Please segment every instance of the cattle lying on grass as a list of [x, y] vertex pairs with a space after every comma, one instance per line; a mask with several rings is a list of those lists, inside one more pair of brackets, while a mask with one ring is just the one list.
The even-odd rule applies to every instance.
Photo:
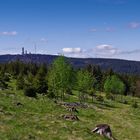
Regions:
[[109, 125], [105, 124], [100, 124], [96, 126], [91, 132], [97, 133], [106, 137], [111, 140], [116, 140], [112, 135], [112, 133]]

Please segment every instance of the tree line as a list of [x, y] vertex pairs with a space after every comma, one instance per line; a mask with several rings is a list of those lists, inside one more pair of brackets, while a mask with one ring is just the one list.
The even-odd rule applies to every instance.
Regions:
[[59, 56], [61, 57], [56, 58], [52, 64], [48, 66], [48, 65], [44, 64], [26, 63], [24, 63], [19, 60], [13, 62], [2, 64], [0, 64], [0, 90], [8, 88], [8, 82], [15, 80], [16, 82], [16, 89], [19, 90], [24, 90], [26, 95], [36, 96], [36, 92], [38, 94], [44, 94], [51, 98], [54, 98], [64, 100], [66, 96], [67, 95], [71, 95], [74, 90], [78, 91], [78, 95], [80, 102], [83, 102], [86, 98], [87, 95], [93, 96], [94, 95], [96, 91], [100, 91], [105, 92], [109, 95], [114, 95], [118, 94], [125, 95], [140, 96], [139, 92], [140, 90], [140, 79], [139, 75], [122, 74], [116, 73], [111, 69], [111, 68], [105, 71], [101, 70], [102, 69], [98, 66], [89, 64], [83, 68], [81, 68], [77, 69], [71, 66], [71, 65], [64, 56]]

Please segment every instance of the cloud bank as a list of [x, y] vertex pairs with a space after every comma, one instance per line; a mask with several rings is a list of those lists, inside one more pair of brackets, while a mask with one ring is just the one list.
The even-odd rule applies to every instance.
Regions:
[[46, 38], [41, 38], [40, 41], [40, 43], [48, 43], [48, 39]]
[[102, 44], [104, 45], [100, 45], [96, 46], [93, 50], [93, 54], [94, 52], [96, 56], [100, 56], [109, 57], [116, 55], [118, 53], [118, 49], [112, 46], [112, 45]]
[[133, 22], [129, 23], [129, 28], [134, 29], [140, 28], [140, 22]]
[[117, 48], [111, 45], [106, 44], [102, 44], [100, 45], [96, 45], [98, 46], [88, 49], [84, 50], [81, 48], [63, 48], [61, 52], [66, 56], [70, 57], [85, 58], [99, 57], [106, 58], [111, 58], [116, 57], [122, 55], [122, 56], [124, 55], [128, 55], [133, 54], [140, 53], [140, 49], [137, 49], [128, 51], [124, 51]]
[[80, 48], [63, 48], [62, 51], [64, 53], [81, 53], [82, 51], [82, 49]]
[[14, 36], [18, 34], [17, 31], [13, 31], [9, 32], [10, 31], [3, 31], [5, 32], [0, 32], [0, 35], [7, 36]]

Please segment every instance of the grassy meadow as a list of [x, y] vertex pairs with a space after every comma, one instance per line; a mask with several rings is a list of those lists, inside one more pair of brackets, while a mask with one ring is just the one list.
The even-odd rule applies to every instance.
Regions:
[[[51, 100], [44, 96], [38, 95], [37, 99], [24, 96], [23, 91], [9, 90], [5, 90], [0, 92], [0, 140], [60, 140], [105, 140], [107, 139], [96, 134], [91, 134], [90, 130], [100, 123], [106, 123], [110, 125], [114, 136], [116, 138], [119, 140], [140, 140], [140, 100], [137, 98], [134, 99], [138, 102], [139, 106], [138, 108], [132, 108], [131, 103], [134, 98], [130, 97], [124, 97], [128, 102], [128, 104], [123, 104], [116, 101], [112, 101], [105, 99], [104, 103], [94, 100], [93, 104], [90, 99], [89, 99], [87, 104], [89, 108], [77, 108], [79, 112], [77, 115], [80, 120], [78, 121], [69, 121], [62, 119], [61, 115], [69, 113], [65, 108], [55, 103]], [[73, 102], [78, 101], [75, 95], [72, 95], [67, 102]]]

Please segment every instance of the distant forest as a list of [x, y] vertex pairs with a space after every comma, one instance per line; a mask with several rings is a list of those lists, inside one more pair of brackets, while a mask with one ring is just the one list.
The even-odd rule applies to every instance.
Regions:
[[[111, 68], [114, 72], [126, 74], [133, 74], [140, 75], [140, 62], [138, 61], [132, 61], [116, 59], [112, 59], [94, 58], [69, 58], [65, 57], [74, 68], [83, 68], [90, 64], [92, 65], [96, 65], [100, 66], [101, 69], [106, 71], [107, 70]], [[8, 63], [12, 61], [21, 60], [23, 62], [30, 63], [28, 62], [36, 63], [38, 64], [43, 63], [47, 65], [48, 65], [52, 64], [53, 60], [59, 56], [52, 55], [48, 55], [34, 54], [26, 54], [24, 55], [0, 55], [0, 63]]]
[[71, 63], [70, 59], [68, 59], [62, 56], [61, 56], [54, 58], [52, 64], [48, 65], [45, 64], [47, 63], [37, 63], [30, 61], [26, 62], [21, 60], [10, 61], [3, 63], [0, 64], [0, 89], [2, 90], [8, 88], [9, 88], [7, 82], [15, 80], [16, 88], [19, 90], [31, 91], [40, 94], [45, 94], [49, 97], [56, 98], [59, 96], [63, 99], [66, 93], [71, 94], [72, 94], [72, 90], [78, 90], [80, 94], [79, 97], [81, 101], [84, 100], [84, 94], [82, 93], [87, 93], [92, 96], [94, 95], [95, 91], [99, 91], [107, 93], [108, 98], [113, 98], [113, 95], [118, 94], [124, 95], [128, 95], [140, 97], [140, 76], [137, 74], [119, 73], [113, 70], [112, 68], [108, 67], [108, 69], [102, 69], [99, 65], [89, 64], [88, 64], [84, 67], [74, 67]]

